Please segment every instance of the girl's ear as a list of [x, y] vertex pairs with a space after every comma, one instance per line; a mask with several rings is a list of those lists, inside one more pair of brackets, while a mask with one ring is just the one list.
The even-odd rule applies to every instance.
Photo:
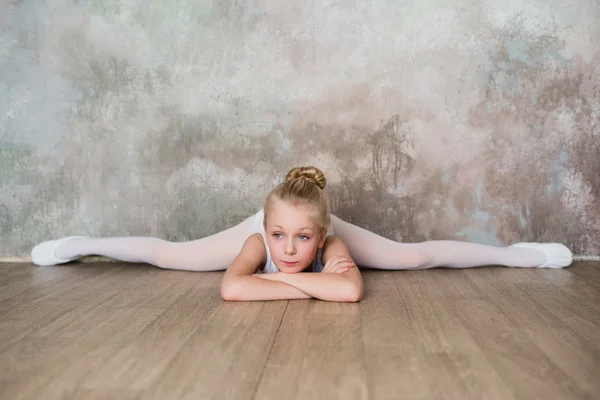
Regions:
[[327, 237], [327, 232], [325, 232], [320, 234], [320, 240], [319, 238], [318, 248], [322, 248]]

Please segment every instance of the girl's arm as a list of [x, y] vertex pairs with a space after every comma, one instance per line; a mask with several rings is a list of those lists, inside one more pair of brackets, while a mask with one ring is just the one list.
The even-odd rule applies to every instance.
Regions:
[[227, 269], [224, 275], [221, 285], [221, 295], [224, 300], [233, 301], [274, 300], [297, 299], [303, 299], [312, 298], [308, 294], [286, 283], [262, 279], [252, 275], [257, 271], [260, 266], [265, 264], [267, 256], [263, 240], [260, 234], [253, 234], [247, 239], [238, 255]]
[[[259, 279], [286, 283], [307, 294], [315, 298], [328, 301], [347, 302], [357, 302], [361, 300], [363, 296], [363, 282], [361, 274], [358, 268], [355, 266], [343, 273], [299, 273], [289, 274], [280, 272], [261, 275]], [[324, 265], [335, 257], [341, 256], [351, 260], [349, 252], [341, 239], [334, 237], [329, 237], [325, 243], [322, 257], [322, 261]]]

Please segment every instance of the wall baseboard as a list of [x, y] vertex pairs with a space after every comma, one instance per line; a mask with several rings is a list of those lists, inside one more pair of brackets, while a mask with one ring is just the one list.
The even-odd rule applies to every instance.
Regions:
[[[120, 262], [119, 260], [115, 260], [107, 257], [97, 256], [87, 256], [79, 259], [78, 262]], [[31, 263], [31, 257], [0, 257], [0, 263], [17, 263], [21, 262], [26, 263]], [[574, 261], [600, 261], [600, 255], [577, 255], [572, 257]]]
[[578, 256], [573, 256], [573, 260], [576, 261], [600, 261], [600, 256], [596, 256], [594, 255], [590, 256], [582, 255], [576, 255]]
[[[121, 261], [106, 257], [100, 256], [87, 256], [81, 258], [76, 261], [81, 262], [121, 262]], [[31, 257], [0, 257], [0, 263], [31, 263]]]

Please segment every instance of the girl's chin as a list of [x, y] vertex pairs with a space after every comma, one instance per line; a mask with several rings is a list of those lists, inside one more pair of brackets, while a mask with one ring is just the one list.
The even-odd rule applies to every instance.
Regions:
[[293, 274], [292, 273], [306, 272], [308, 268], [308, 266], [303, 267], [301, 266], [293, 265], [295, 266], [287, 266], [283, 265], [282, 267], [278, 266], [278, 268], [281, 272]]

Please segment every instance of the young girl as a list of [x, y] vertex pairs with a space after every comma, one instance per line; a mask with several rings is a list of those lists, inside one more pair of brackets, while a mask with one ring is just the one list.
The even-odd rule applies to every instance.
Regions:
[[226, 270], [221, 286], [221, 294], [224, 299], [240, 301], [312, 298], [330, 301], [358, 302], [363, 297], [363, 284], [360, 272], [356, 265], [386, 270], [423, 269], [438, 267], [465, 268], [488, 265], [515, 267], [561, 268], [572, 264], [572, 255], [569, 249], [558, 243], [519, 243], [506, 247], [500, 247], [455, 241], [431, 241], [410, 244], [395, 242], [343, 221], [330, 213], [323, 190], [327, 182], [322, 171], [314, 167], [296, 167], [289, 171], [284, 182], [278, 185], [266, 198], [263, 209], [239, 224], [216, 234], [194, 241], [177, 243], [149, 237], [92, 238], [76, 236], [43, 242], [34, 247], [31, 254], [33, 263], [41, 266], [65, 263], [87, 255], [99, 255], [129, 262], [145, 262], [161, 268], [199, 271]]

